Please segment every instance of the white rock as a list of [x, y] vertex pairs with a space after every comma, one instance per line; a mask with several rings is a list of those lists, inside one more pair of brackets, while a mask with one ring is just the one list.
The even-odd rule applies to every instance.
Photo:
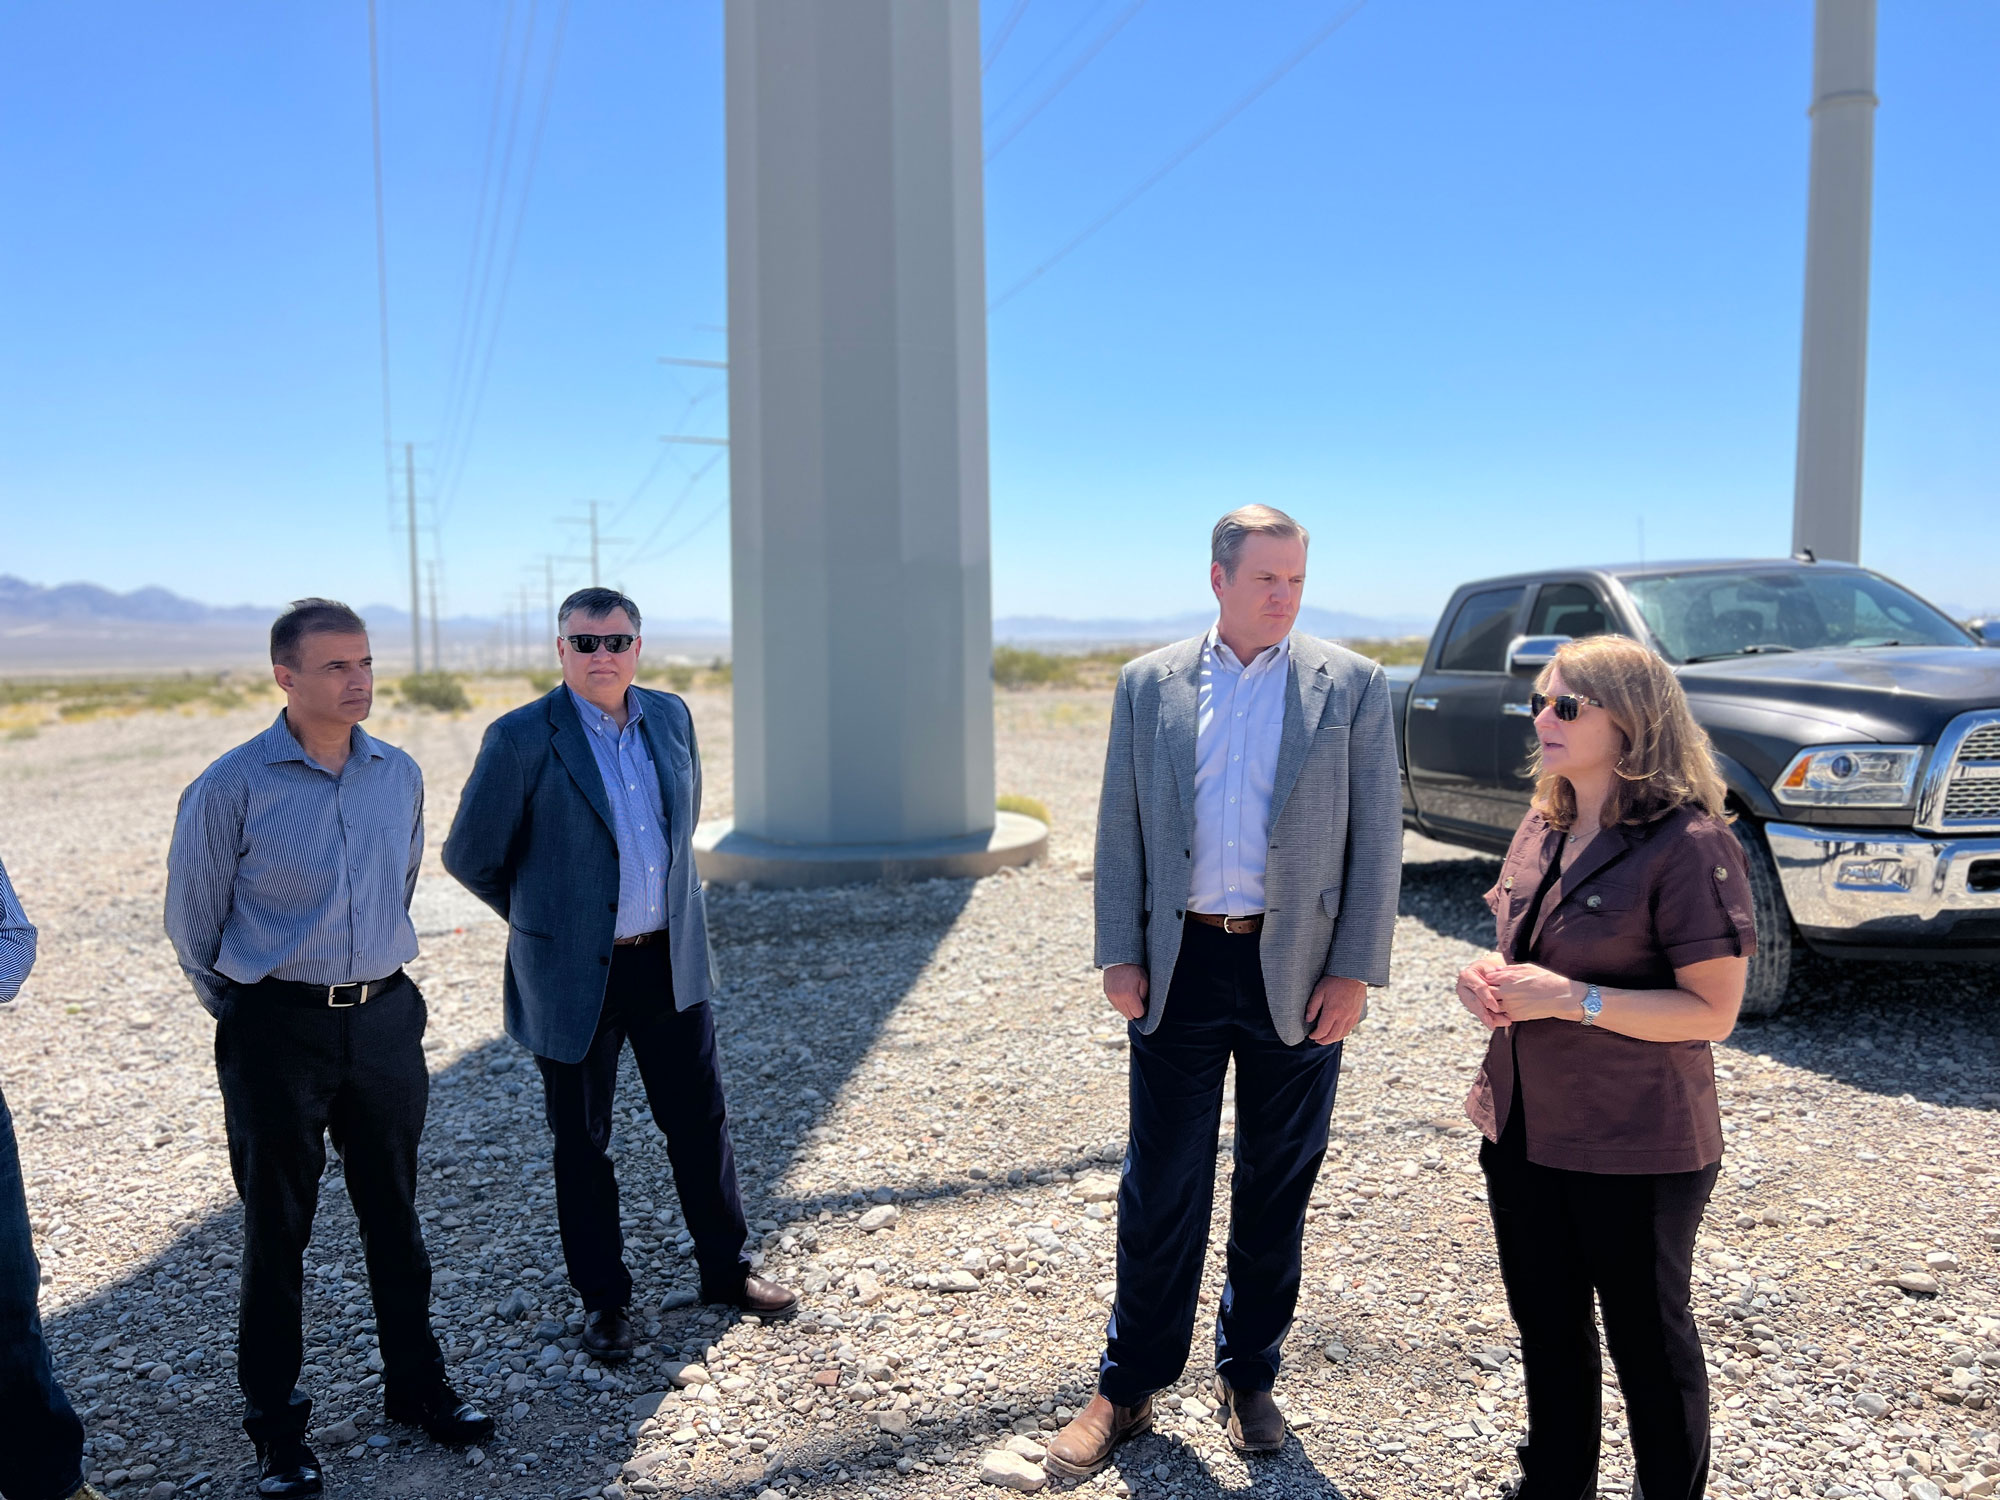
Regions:
[[669, 1361], [664, 1367], [666, 1378], [677, 1388], [701, 1387], [711, 1384], [710, 1373], [700, 1364]]
[[1003, 1448], [984, 1452], [980, 1462], [979, 1478], [982, 1482], [996, 1485], [1024, 1493], [1037, 1493], [1047, 1485], [1048, 1479], [1044, 1469], [1020, 1455]]
[[901, 1217], [898, 1208], [892, 1204], [882, 1204], [871, 1208], [862, 1215], [858, 1227], [865, 1233], [874, 1233], [882, 1230], [894, 1228]]
[[1006, 1450], [1019, 1456], [1033, 1464], [1040, 1464], [1046, 1456], [1046, 1447], [1028, 1435], [1017, 1433], [1009, 1438], [1004, 1446]]

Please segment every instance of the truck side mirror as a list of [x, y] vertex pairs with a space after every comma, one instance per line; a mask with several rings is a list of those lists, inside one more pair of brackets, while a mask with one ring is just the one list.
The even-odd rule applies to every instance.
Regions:
[[1567, 635], [1524, 635], [1513, 638], [1507, 650], [1508, 669], [1511, 673], [1538, 672], [1552, 662], [1558, 649], [1573, 638]]
[[2000, 647], [2000, 615], [1991, 618], [1977, 619], [1970, 622], [1969, 628], [1982, 645], [1989, 647]]

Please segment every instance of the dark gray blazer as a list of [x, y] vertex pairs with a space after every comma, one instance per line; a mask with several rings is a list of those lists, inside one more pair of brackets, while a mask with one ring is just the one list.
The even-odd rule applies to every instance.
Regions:
[[[1402, 844], [1400, 779], [1387, 681], [1375, 663], [1326, 641], [1294, 632], [1271, 806], [1260, 961], [1275, 1029], [1286, 1043], [1297, 1046], [1306, 1036], [1304, 1013], [1313, 988], [1324, 975], [1386, 985], [1399, 895]], [[1160, 1022], [1180, 949], [1184, 908], [1191, 883], [1198, 674], [1202, 637], [1160, 649], [1125, 665], [1118, 682], [1098, 820], [1095, 867], [1096, 965], [1141, 964], [1148, 972], [1149, 994], [1141, 1031], [1149, 1034]]]
[[[569, 692], [560, 684], [547, 696], [504, 715], [489, 727], [442, 852], [446, 869], [509, 923], [505, 976], [505, 1025], [508, 1035], [541, 1057], [577, 1063], [588, 1051], [601, 1011], [613, 946], [619, 882], [617, 851], [601, 774]], [[669, 846], [666, 903], [675, 1004], [682, 1011], [709, 1001], [716, 985], [703, 897], [690, 846], [701, 805], [701, 768], [694, 727], [686, 703], [673, 694], [640, 688], [643, 734], [659, 775]]]

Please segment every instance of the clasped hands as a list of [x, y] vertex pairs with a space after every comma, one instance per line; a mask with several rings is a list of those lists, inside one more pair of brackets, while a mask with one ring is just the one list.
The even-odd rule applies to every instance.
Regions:
[[1553, 1017], [1575, 1019], [1580, 1007], [1572, 981], [1532, 963], [1507, 964], [1496, 954], [1488, 953], [1459, 971], [1456, 990], [1459, 1000], [1489, 1031], [1520, 1022]]
[[[1323, 1046], [1344, 1039], [1359, 1022], [1366, 999], [1366, 983], [1338, 976], [1324, 976], [1317, 982], [1308, 1002], [1304, 1016], [1311, 1042]], [[1145, 1015], [1149, 985], [1146, 970], [1138, 964], [1116, 964], [1104, 969], [1102, 983], [1107, 998], [1120, 1015], [1133, 1022]]]

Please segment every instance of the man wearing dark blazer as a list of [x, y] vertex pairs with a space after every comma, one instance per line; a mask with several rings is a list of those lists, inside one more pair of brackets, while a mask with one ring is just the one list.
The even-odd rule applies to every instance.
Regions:
[[603, 1362], [630, 1357], [632, 1279], [623, 1261], [616, 1178], [607, 1152], [620, 1054], [629, 1039], [656, 1122], [667, 1136], [669, 1159], [700, 1269], [702, 1296], [771, 1318], [796, 1309], [792, 1291], [751, 1272], [709, 1000], [715, 984], [704, 901], [690, 846], [702, 803], [700, 758], [691, 716], [679, 696], [633, 686], [641, 648], [639, 608], [615, 589], [589, 588], [573, 593], [560, 607], [557, 649], [564, 681], [547, 695], [498, 719], [488, 730], [444, 847], [445, 868], [509, 923], [504, 996], [506, 1032], [537, 1056], [552, 1135], [560, 1233], [569, 1274], [586, 1310], [582, 1347]]

